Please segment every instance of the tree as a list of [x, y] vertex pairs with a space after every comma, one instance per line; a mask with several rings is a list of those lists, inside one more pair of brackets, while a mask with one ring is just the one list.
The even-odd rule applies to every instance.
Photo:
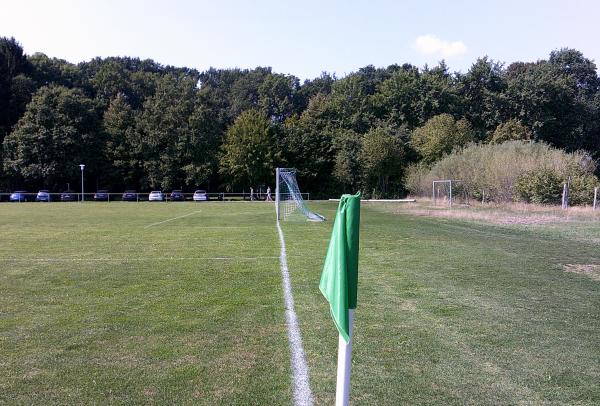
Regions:
[[442, 114], [433, 117], [426, 122], [425, 125], [414, 130], [411, 137], [411, 142], [416, 151], [420, 154], [424, 162], [431, 163], [439, 159], [446, 154], [452, 152], [455, 148], [464, 146], [475, 139], [471, 125], [467, 120], [461, 119], [457, 121], [449, 114]]
[[549, 62], [552, 66], [575, 79], [576, 85], [582, 98], [588, 98], [593, 97], [598, 92], [600, 84], [600, 79], [597, 74], [596, 66], [594, 62], [584, 57], [582, 53], [574, 49], [564, 48], [563, 49], [552, 51], [550, 55]]
[[80, 170], [78, 164], [86, 163], [86, 170], [90, 174], [88, 181], [94, 179], [103, 160], [103, 140], [99, 131], [100, 119], [96, 103], [87, 97], [79, 89], [70, 89], [60, 86], [47, 86], [39, 89], [35, 94], [24, 115], [19, 121], [14, 131], [4, 139], [4, 169], [11, 175], [22, 179], [30, 185], [52, 187], [56, 187], [66, 182], [77, 178]]
[[503, 75], [502, 64], [484, 57], [477, 60], [466, 74], [459, 77], [458, 90], [461, 99], [463, 115], [467, 118], [477, 131], [483, 135], [492, 131], [500, 124], [503, 107], [503, 100], [502, 95], [506, 88], [506, 81]]
[[143, 177], [143, 161], [141, 155], [140, 145], [135, 126], [135, 112], [131, 107], [123, 95], [118, 94], [110, 103], [104, 114], [103, 121], [103, 128], [107, 136], [104, 153], [109, 164], [106, 169], [107, 175], [107, 185], [116, 186], [123, 186], [131, 188], [140, 186], [139, 182]]
[[21, 46], [14, 38], [10, 38], [0, 37], [0, 143], [10, 131], [12, 127], [18, 120], [24, 111], [25, 104], [29, 101], [29, 94], [23, 91], [33, 91], [29, 83], [26, 75], [30, 69], [29, 64]]
[[298, 91], [299, 95], [299, 107], [300, 111], [304, 111], [308, 105], [310, 99], [317, 94], [327, 95], [331, 93], [333, 83], [336, 81], [336, 76], [323, 71], [320, 76], [314, 79], [306, 79]]
[[319, 191], [326, 194], [331, 185], [335, 157], [334, 144], [334, 134], [340, 129], [335, 127], [335, 119], [336, 115], [329, 96], [319, 93], [311, 99], [308, 108], [299, 116], [293, 116], [286, 121], [284, 127], [283, 138], [280, 143], [285, 158], [286, 164], [297, 169], [300, 187], [315, 192]]
[[273, 179], [275, 166], [279, 159], [279, 155], [275, 149], [275, 142], [269, 122], [263, 114], [256, 110], [248, 110], [240, 115], [227, 131], [220, 155], [220, 173], [230, 180], [230, 186], [246, 188], [268, 182]]
[[[42, 53], [36, 53], [27, 59], [31, 65], [31, 77], [37, 83], [38, 87], [50, 85], [61, 85], [70, 88], [75, 87], [79, 87], [83, 90], [87, 90], [87, 84], [79, 68], [75, 65], [63, 60], [55, 58], [50, 58]], [[88, 96], [92, 95], [88, 92]]]
[[362, 174], [360, 157], [362, 146], [362, 136], [351, 130], [340, 130], [334, 134], [334, 141], [336, 153], [333, 171], [333, 175], [338, 182], [343, 186], [345, 190], [360, 188]]
[[582, 124], [585, 120], [583, 107], [577, 99], [578, 92], [575, 78], [566, 74], [545, 61], [541, 61], [533, 64], [514, 64], [509, 66], [507, 74], [508, 84], [506, 94], [508, 105], [508, 117], [518, 119], [532, 131], [533, 139], [546, 141], [557, 147], [569, 150], [579, 149], [583, 141], [583, 131]]
[[392, 183], [399, 187], [402, 174], [404, 153], [404, 149], [400, 134], [395, 133], [388, 128], [381, 127], [377, 127], [372, 129], [364, 135], [360, 152], [360, 160], [364, 187], [376, 197], [386, 197], [390, 192], [390, 187]]
[[269, 74], [260, 85], [258, 89], [259, 97], [259, 106], [263, 113], [274, 122], [281, 123], [287, 118], [299, 110], [297, 108], [299, 100], [298, 94], [299, 82], [298, 78], [290, 75], [274, 74]]
[[404, 125], [411, 129], [421, 125], [434, 115], [444, 113], [451, 113], [458, 109], [458, 98], [452, 76], [448, 73], [446, 64], [442, 63], [433, 69], [425, 68], [421, 73], [416, 67], [407, 64], [394, 71], [389, 78], [380, 85], [379, 91], [373, 98], [377, 117], [381, 118], [397, 128]]
[[532, 136], [531, 131], [518, 120], [514, 119], [511, 119], [506, 122], [499, 125], [495, 130], [491, 138], [491, 142], [499, 144], [507, 141], [520, 140], [530, 140]]
[[144, 102], [142, 113], [136, 116], [136, 131], [138, 132], [139, 148], [147, 184], [153, 188], [167, 189], [179, 186], [183, 183], [194, 187], [207, 182], [212, 175], [214, 157], [216, 153], [217, 134], [212, 121], [212, 114], [201, 101], [197, 93], [195, 78], [173, 74], [166, 74], [157, 81], [156, 93]]

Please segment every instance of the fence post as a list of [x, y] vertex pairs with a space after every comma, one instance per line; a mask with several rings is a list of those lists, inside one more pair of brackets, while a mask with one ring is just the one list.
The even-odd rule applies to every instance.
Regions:
[[598, 187], [595, 187], [594, 190], [593, 210], [596, 210], [597, 206], [598, 191]]
[[562, 201], [562, 208], [563, 210], [567, 209], [568, 205], [567, 200], [567, 196], [568, 190], [567, 183], [565, 183], [563, 184]]

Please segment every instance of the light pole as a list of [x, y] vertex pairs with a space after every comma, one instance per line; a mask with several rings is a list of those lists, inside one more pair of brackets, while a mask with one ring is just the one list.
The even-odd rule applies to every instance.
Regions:
[[84, 179], [83, 174], [85, 166], [85, 164], [80, 164], [81, 174], [81, 192], [82, 196], [81, 200], [83, 203], [84, 199]]

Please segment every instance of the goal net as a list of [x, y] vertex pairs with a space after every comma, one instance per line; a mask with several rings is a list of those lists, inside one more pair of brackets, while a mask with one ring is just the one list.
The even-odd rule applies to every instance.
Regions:
[[462, 181], [458, 180], [434, 180], [432, 183], [432, 200], [434, 205], [441, 204], [447, 205], [451, 207], [454, 204], [463, 204], [467, 203], [466, 192]]
[[324, 217], [309, 210], [305, 203], [296, 180], [296, 170], [289, 168], [276, 168], [276, 209], [277, 219], [282, 220], [305, 219], [311, 221], [325, 221]]

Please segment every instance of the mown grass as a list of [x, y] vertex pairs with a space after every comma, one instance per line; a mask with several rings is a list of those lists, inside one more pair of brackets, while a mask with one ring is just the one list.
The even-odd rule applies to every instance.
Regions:
[[[278, 259], [279, 248], [272, 206], [260, 203], [156, 204], [0, 204], [0, 403], [130, 403], [291, 404], [290, 364]], [[592, 236], [600, 231], [599, 222], [567, 221], [537, 225], [493, 224], [468, 219], [419, 216], [387, 206], [364, 204], [362, 215], [359, 299], [356, 320], [351, 401], [357, 404], [600, 404], [600, 283], [585, 276], [563, 271], [563, 264], [600, 264], [600, 249]], [[329, 202], [312, 206], [331, 220], [325, 223], [283, 223], [291, 278], [316, 404], [331, 404], [334, 399], [337, 335], [317, 286], [336, 206]], [[151, 227], [147, 225], [190, 213], [194, 214]]]
[[[289, 358], [279, 268], [276, 257], [279, 252], [271, 207], [258, 205], [220, 204], [57, 204], [37, 204], [0, 205], [2, 240], [0, 249], [0, 403], [47, 403], [78, 404], [117, 403], [285, 404], [290, 397]], [[151, 227], [147, 225], [193, 212], [190, 216]]]
[[[576, 230], [583, 224], [566, 222], [535, 226], [488, 224], [466, 220], [412, 215], [409, 211], [399, 213], [395, 207], [364, 203], [363, 208], [359, 286], [359, 302], [356, 317], [352, 386], [352, 399], [359, 404], [600, 404], [600, 283], [584, 276], [563, 272], [565, 263], [600, 264], [600, 248], [585, 239], [592, 229], [600, 236], [600, 224], [587, 222], [580, 235]], [[334, 398], [336, 337], [315, 284], [320, 272], [330, 225], [306, 227], [300, 223], [285, 226], [289, 252], [306, 252], [312, 248], [315, 255], [290, 260], [298, 310], [316, 399], [322, 404], [331, 404]], [[333, 205], [316, 207], [329, 217], [333, 217]]]

